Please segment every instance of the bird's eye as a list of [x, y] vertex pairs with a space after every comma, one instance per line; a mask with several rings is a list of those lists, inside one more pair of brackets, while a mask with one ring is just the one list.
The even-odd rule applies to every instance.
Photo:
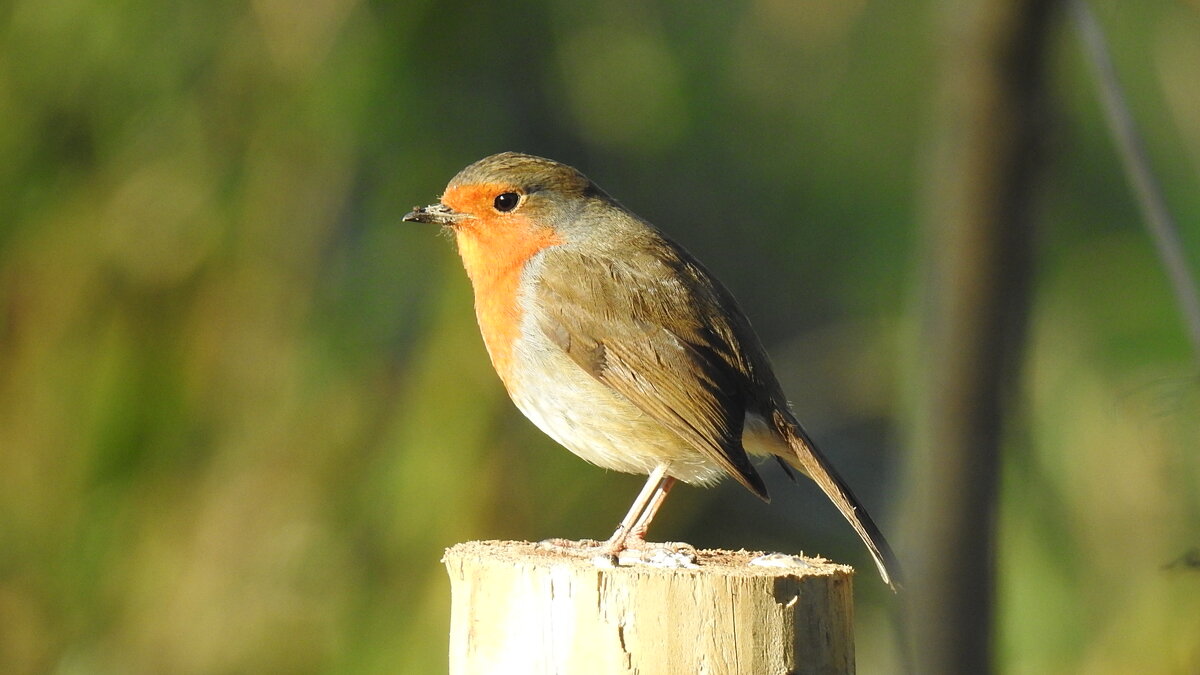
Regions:
[[495, 197], [493, 207], [500, 212], [508, 212], [513, 210], [519, 203], [520, 197], [517, 193], [511, 192], [505, 192]]

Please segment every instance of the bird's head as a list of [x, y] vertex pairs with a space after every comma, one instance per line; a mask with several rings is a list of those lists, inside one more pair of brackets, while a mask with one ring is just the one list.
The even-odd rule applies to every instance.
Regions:
[[486, 157], [464, 168], [450, 181], [438, 204], [416, 208], [404, 216], [405, 221], [439, 224], [450, 228], [460, 235], [485, 237], [500, 232], [535, 234], [542, 230], [556, 231], [569, 226], [588, 199], [606, 197], [585, 175], [570, 166], [548, 159], [520, 153], [507, 152]]

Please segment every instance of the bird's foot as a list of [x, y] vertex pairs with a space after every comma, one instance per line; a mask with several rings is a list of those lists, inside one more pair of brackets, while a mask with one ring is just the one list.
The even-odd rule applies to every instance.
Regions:
[[536, 547], [563, 555], [579, 557], [591, 557], [607, 550], [607, 543], [589, 539], [579, 540], [572, 540], [561, 538], [551, 538], [537, 542]]
[[648, 542], [643, 537], [630, 535], [622, 538], [615, 536], [604, 543], [593, 540], [571, 540], [556, 538], [543, 540], [537, 543], [538, 547], [564, 555], [589, 558], [595, 566], [608, 568], [639, 564], [670, 568], [697, 568], [697, 553], [695, 547], [685, 542]]
[[623, 527], [619, 527], [607, 543], [610, 561], [614, 566], [636, 564], [644, 564], [654, 566], [672, 568], [696, 568], [697, 551], [692, 545], [682, 542], [663, 542], [659, 543], [649, 542], [645, 539], [645, 529], [635, 529], [627, 533]]
[[624, 565], [641, 564], [666, 568], [697, 568], [697, 551], [693, 546], [684, 542], [666, 542], [654, 543], [639, 539], [616, 554], [617, 565]]

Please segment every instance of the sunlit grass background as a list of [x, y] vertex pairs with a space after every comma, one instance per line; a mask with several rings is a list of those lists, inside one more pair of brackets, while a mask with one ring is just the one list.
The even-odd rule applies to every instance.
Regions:
[[[522, 150], [570, 162], [689, 247], [733, 289], [764, 339], [799, 414], [905, 553], [900, 500], [922, 486], [903, 484], [919, 363], [920, 234], [935, 123], [933, 100], [956, 20], [951, 4], [824, 0], [705, 3], [568, 2], [447, 3], [16, 0], [0, 8], [0, 671], [7, 673], [444, 672], [449, 591], [439, 561], [442, 548], [472, 538], [606, 537], [641, 481], [589, 467], [537, 432], [508, 402], [477, 337], [468, 285], [448, 238], [398, 219], [411, 205], [431, 203], [458, 168], [493, 151]], [[1066, 24], [1055, 46], [1056, 125], [1045, 184], [1029, 351], [1010, 428], [1001, 504], [999, 665], [1010, 673], [1193, 673], [1200, 670], [1200, 570], [1166, 566], [1200, 544], [1200, 387], [1165, 277], [1149, 247]], [[1195, 268], [1200, 236], [1200, 3], [1096, 3]], [[810, 484], [793, 487], [767, 467], [776, 501], [767, 507], [736, 486], [676, 491], [652, 535], [704, 545], [822, 553], [857, 565], [859, 671], [895, 670], [886, 594], [852, 532]]]

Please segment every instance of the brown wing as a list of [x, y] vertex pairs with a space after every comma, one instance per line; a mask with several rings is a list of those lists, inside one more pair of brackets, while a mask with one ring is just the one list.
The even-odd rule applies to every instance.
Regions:
[[761, 498], [767, 499], [766, 488], [742, 448], [741, 435], [748, 403], [750, 370], [741, 348], [738, 322], [746, 323], [728, 295], [688, 254], [656, 236], [647, 236], [633, 259], [601, 254], [585, 255], [562, 246], [546, 251], [536, 290], [542, 331], [590, 375], [620, 393], [645, 413], [684, 439]]

